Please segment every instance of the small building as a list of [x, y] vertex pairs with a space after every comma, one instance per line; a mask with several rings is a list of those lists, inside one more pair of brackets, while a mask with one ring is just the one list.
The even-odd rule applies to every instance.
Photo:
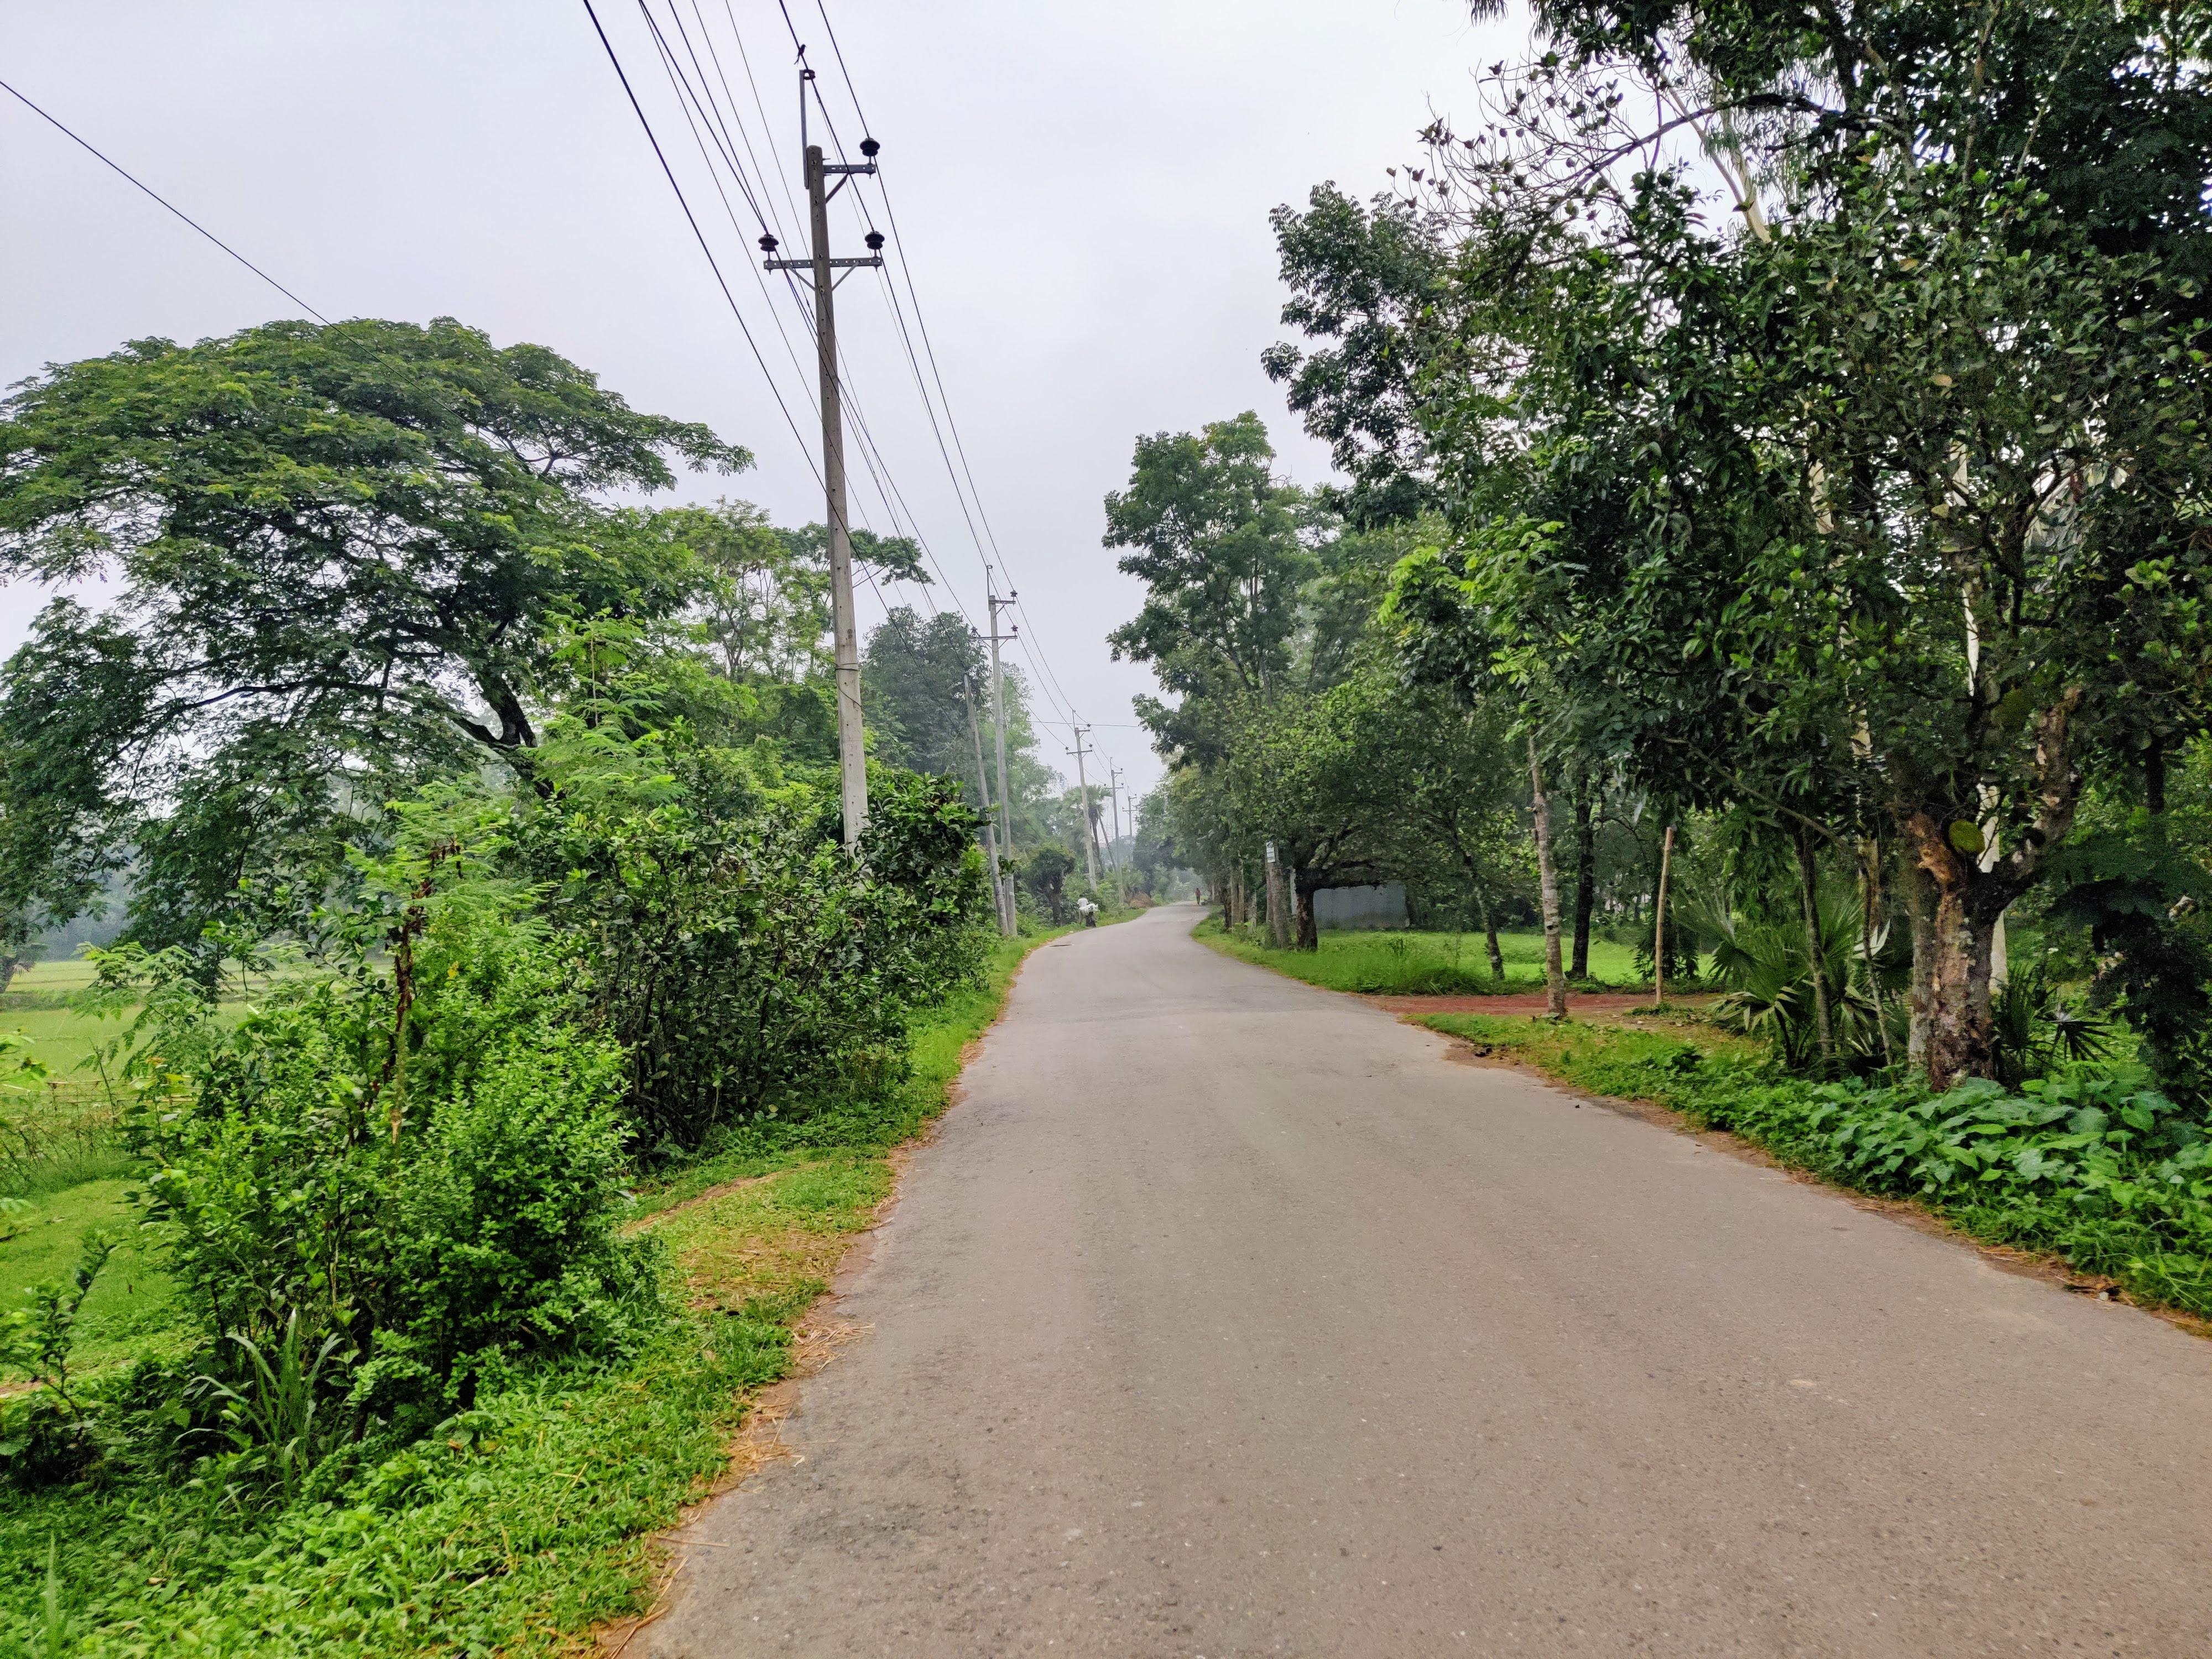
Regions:
[[1406, 929], [1409, 925], [1406, 889], [1401, 882], [1381, 884], [1322, 889], [1312, 895], [1316, 929], [1333, 931]]

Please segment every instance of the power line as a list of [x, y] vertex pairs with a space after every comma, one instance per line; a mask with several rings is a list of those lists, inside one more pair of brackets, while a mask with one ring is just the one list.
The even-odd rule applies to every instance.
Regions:
[[806, 449], [805, 443], [729, 286], [621, 63], [591, 0], [583, 0], [584, 7], [696, 240], [787, 422], [818, 483], [822, 476]]
[[[670, 11], [699, 82], [695, 86], [668, 43], [646, 0], [640, 0], [640, 9], [655, 39], [664, 68], [710, 176], [714, 176], [716, 155], [733, 176], [754, 215], [757, 226], [765, 233], [769, 228], [761, 206], [765, 189], [757, 193], [746, 176], [729, 133], [729, 125], [693, 45], [671, 0]], [[860, 456], [896, 534], [909, 532], [945, 581], [949, 595], [964, 619], [967, 614], [933, 550], [930, 549], [877, 443], [853, 384], [848, 362], [840, 352], [839, 386], [851, 406], [860, 441]], [[776, 320], [777, 330], [803, 385], [805, 375], [763, 280], [757, 270], [754, 276]], [[787, 272], [787, 285], [810, 334], [815, 332], [815, 319], [805, 296]], [[734, 230], [743, 236], [727, 195], [715, 177], [716, 188]], [[702, 16], [699, 20], [710, 57], [720, 62]], [[900, 522], [902, 507], [908, 526], [902, 533]], [[740, 134], [745, 132], [741, 115], [736, 121]], [[744, 50], [741, 34], [735, 36], [741, 55]], [[752, 154], [749, 134], [744, 138], [745, 149]], [[936, 611], [933, 597], [929, 599], [930, 610]], [[806, 394], [811, 406], [814, 403], [811, 392]], [[726, 79], [723, 83], [726, 94], [729, 90]], [[878, 586], [878, 598], [884, 598]]]
[[9, 83], [0, 80], [1, 88], [200, 235], [303, 309], [318, 322], [329, 326], [330, 319], [253, 263]]
[[[998, 544], [988, 520], [942, 377], [913, 277], [911, 263], [907, 255], [886, 180], [879, 175], [877, 181], [884, 205], [892, 242], [914, 312], [915, 328], [921, 336], [922, 355], [927, 358], [931, 380], [936, 386], [938, 403], [943, 405], [945, 428], [951, 433], [951, 449], [959, 458], [959, 475], [954, 477], [952, 454], [945, 453], [945, 434], [938, 430], [936, 414], [908, 331], [903, 309], [898, 304], [896, 290], [886, 270], [884, 279], [887, 295], [890, 299], [906, 354], [930, 417], [933, 431], [965, 518], [970, 498], [974, 503], [974, 517], [969, 520], [969, 528], [981, 556], [986, 540], [995, 560], [1011, 578], [1013, 574]], [[833, 25], [826, 11], [826, 0], [816, 0], [817, 9], [831, 44], [833, 55], [864, 131], [867, 128], [866, 118]], [[1042, 672], [1064, 701], [1073, 707], [1073, 702], [1050, 668], [1048, 655]], [[796, 46], [799, 44], [783, 0], [778, 3]], [[1034, 620], [1023, 606], [1021, 614], [1032, 634], [1036, 631]], [[981, 537], [975, 536], [976, 521], [981, 522]], [[817, 105], [822, 103], [817, 84], [816, 94]], [[963, 477], [967, 487], [963, 495], [961, 486]], [[824, 108], [824, 120], [829, 121], [828, 111]], [[1042, 655], [1042, 643], [1036, 649]]]

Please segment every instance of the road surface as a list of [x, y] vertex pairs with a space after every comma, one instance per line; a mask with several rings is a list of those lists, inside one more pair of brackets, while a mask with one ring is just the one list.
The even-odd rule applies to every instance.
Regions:
[[1033, 955], [936, 1140], [915, 1158], [896, 1211], [837, 1311], [872, 1328], [808, 1383], [783, 1435], [796, 1453], [720, 1500], [689, 1528], [675, 1606], [634, 1644], [664, 1659], [748, 1659], [753, 1655], [1427, 1659], [1427, 1656], [2205, 1656], [2212, 1643], [2212, 1346], [2130, 1309], [2070, 1294], [1808, 1185], [1505, 1070], [1451, 1062], [1446, 1042], [1370, 1006], [1223, 957], [1190, 939], [1186, 907], [1067, 939]]

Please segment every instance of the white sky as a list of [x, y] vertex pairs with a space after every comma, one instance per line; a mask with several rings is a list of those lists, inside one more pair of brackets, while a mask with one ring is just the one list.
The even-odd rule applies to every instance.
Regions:
[[[1129, 706], [1150, 672], [1109, 659], [1103, 638], [1139, 600], [1100, 543], [1103, 494], [1125, 483], [1133, 436], [1259, 409], [1294, 477], [1323, 477], [1327, 455], [1297, 429], [1257, 357], [1284, 330], [1267, 210], [1329, 178], [1359, 197], [1383, 187], [1431, 112], [1467, 105], [1474, 67], [1511, 52], [1524, 23], [1469, 28], [1458, 0], [830, 1], [830, 17], [875, 136], [926, 319], [988, 516], [1024, 603], [1023, 629], [1106, 755], [1142, 790], [1159, 772]], [[793, 524], [823, 516], [811, 465], [772, 401], [577, 0], [12, 0], [0, 14], [0, 74], [327, 315], [425, 319], [442, 314], [563, 352], [642, 409], [708, 423], [759, 456], [752, 473], [686, 480], [684, 495], [741, 495]], [[215, 336], [297, 309], [0, 94], [0, 379], [142, 337]], [[851, 380], [888, 467], [969, 616], [981, 618], [981, 569], [873, 273], [858, 272], [839, 295]], [[810, 445], [818, 432], [746, 259], [755, 230], [738, 198], [744, 242], [724, 217], [633, 0], [596, 3]], [[798, 193], [792, 47], [775, 0], [727, 0], [770, 115], [787, 185]], [[860, 135], [813, 0], [786, 0], [847, 144]], [[748, 123], [756, 121], [720, 0], [700, 0]], [[0, 589], [0, 648], [14, 648], [42, 596]], [[857, 518], [890, 528], [849, 440]], [[859, 253], [861, 227], [842, 200], [832, 210], [838, 253]], [[779, 293], [784, 326], [811, 370], [795, 312]], [[863, 591], [864, 629], [882, 603]]]

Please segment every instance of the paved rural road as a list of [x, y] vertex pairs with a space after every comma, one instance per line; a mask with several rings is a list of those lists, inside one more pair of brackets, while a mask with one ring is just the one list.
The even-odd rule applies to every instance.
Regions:
[[1750, 1656], [2208, 1655], [2212, 1638], [2212, 1346], [2133, 1310], [2069, 1294], [1784, 1176], [1505, 1071], [1449, 1062], [1444, 1042], [1373, 1008], [1223, 958], [1190, 940], [1185, 907], [1038, 951], [839, 1314], [873, 1326], [805, 1388], [784, 1436], [804, 1460], [772, 1465], [695, 1523], [676, 1606], [634, 1644], [666, 1659], [1182, 1656]]

